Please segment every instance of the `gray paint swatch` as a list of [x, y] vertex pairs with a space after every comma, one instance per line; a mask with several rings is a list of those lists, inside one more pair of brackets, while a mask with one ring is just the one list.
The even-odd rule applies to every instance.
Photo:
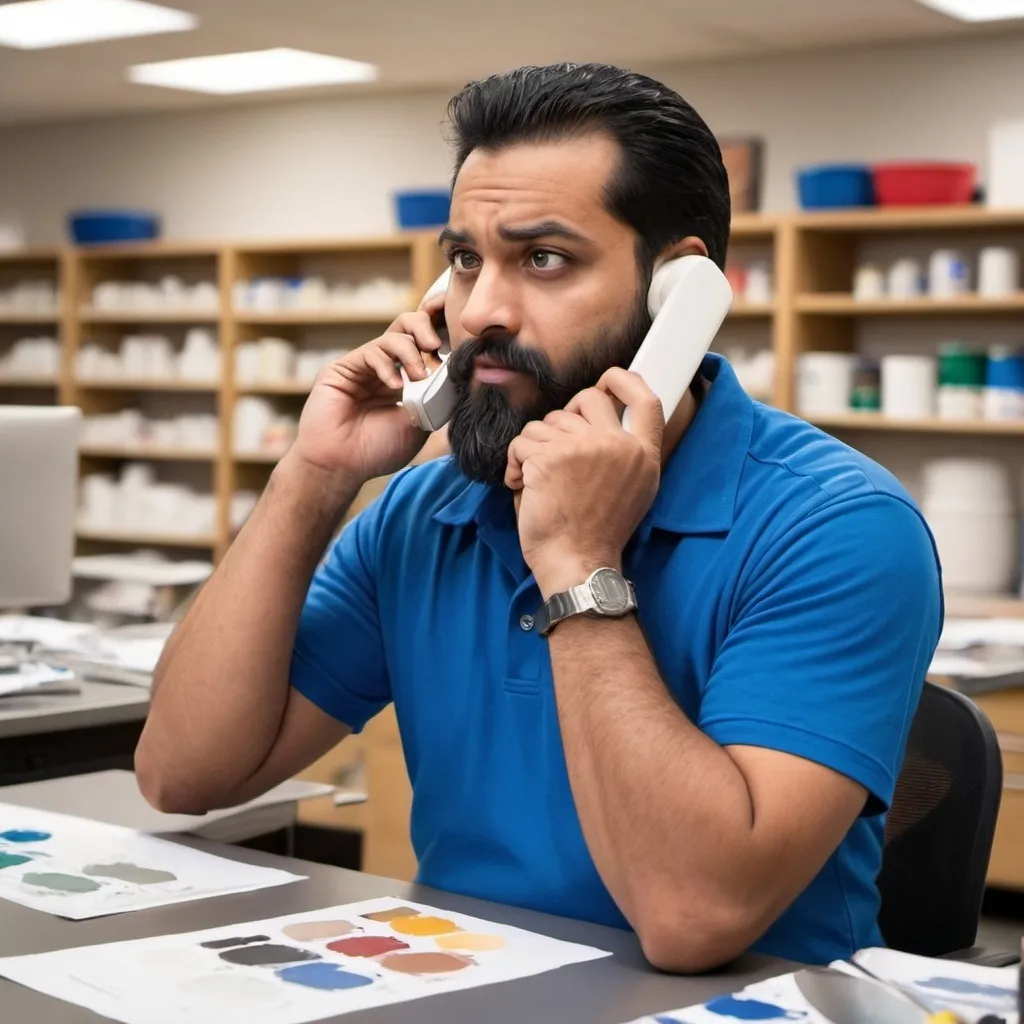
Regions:
[[322, 959], [314, 952], [279, 944], [268, 944], [266, 945], [253, 945], [224, 951], [219, 954], [220, 958], [230, 963], [249, 966], [270, 966]]
[[26, 873], [21, 879], [23, 883], [66, 893], [84, 893], [96, 891], [100, 888], [100, 884], [88, 878], [60, 873], [52, 872], [43, 872], [39, 873]]

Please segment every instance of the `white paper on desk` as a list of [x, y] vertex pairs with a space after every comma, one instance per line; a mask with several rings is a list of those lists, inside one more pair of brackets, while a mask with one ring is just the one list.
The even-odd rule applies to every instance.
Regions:
[[279, 870], [244, 864], [121, 827], [52, 812], [0, 803], [0, 898], [58, 916], [79, 920], [279, 885], [305, 877]]
[[608, 952], [463, 915], [386, 897], [263, 921], [256, 921], [203, 931], [0, 959], [0, 975], [126, 1024], [182, 1024], [193, 1021], [215, 1021], [219, 1024], [305, 1024], [342, 1014], [539, 974], [556, 968], [609, 956]]
[[98, 633], [97, 627], [87, 624], [42, 617], [19, 615], [0, 615], [0, 643], [31, 643], [52, 649], [74, 648], [85, 638]]
[[[970, 1023], [987, 1014], [1002, 1016], [1007, 1024], [1019, 1024], [1017, 1011], [1017, 967], [991, 968], [953, 961], [915, 956], [886, 949], [867, 949], [856, 953], [855, 959], [881, 978], [911, 988], [933, 1011], [952, 1010]], [[719, 1024], [731, 1020], [758, 1020], [767, 1021], [800, 1020], [814, 1024], [825, 1020], [810, 1007], [797, 986], [794, 974], [790, 973], [750, 985], [738, 992], [717, 997], [707, 1003], [640, 1018], [630, 1024]], [[837, 960], [831, 967], [862, 977], [853, 966]]]
[[70, 670], [33, 662], [22, 662], [17, 671], [0, 674], [0, 698], [32, 692], [76, 692], [79, 688], [75, 682], [75, 675]]
[[946, 621], [939, 640], [938, 649], [942, 651], [957, 651], [979, 646], [1007, 646], [1024, 648], [1024, 619], [951, 619]]

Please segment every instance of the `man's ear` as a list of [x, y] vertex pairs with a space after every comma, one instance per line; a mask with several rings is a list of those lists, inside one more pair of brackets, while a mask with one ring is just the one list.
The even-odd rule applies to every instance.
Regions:
[[669, 260], [686, 255], [695, 255], [708, 256], [707, 246], [701, 238], [691, 235], [665, 248], [658, 256], [657, 261], [658, 265]]

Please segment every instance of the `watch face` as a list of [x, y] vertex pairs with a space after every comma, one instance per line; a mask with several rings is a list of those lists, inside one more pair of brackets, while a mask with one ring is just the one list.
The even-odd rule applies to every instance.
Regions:
[[591, 594], [599, 611], [608, 614], [621, 614], [629, 607], [631, 597], [628, 583], [619, 573], [612, 569], [603, 569], [597, 571], [592, 577], [589, 584]]

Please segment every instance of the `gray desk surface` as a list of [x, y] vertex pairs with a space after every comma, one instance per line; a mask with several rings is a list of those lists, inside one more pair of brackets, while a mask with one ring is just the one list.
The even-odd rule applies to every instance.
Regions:
[[82, 681], [80, 694], [24, 695], [0, 698], [0, 738], [49, 733], [146, 719], [149, 703], [149, 693], [147, 689], [135, 686], [91, 681]]
[[[690, 1005], [790, 969], [792, 965], [763, 957], [747, 956], [727, 970], [699, 978], [674, 977], [656, 972], [646, 965], [635, 937], [630, 933], [468, 899], [382, 878], [190, 838], [182, 842], [238, 860], [284, 868], [310, 876], [304, 881], [269, 889], [75, 923], [6, 902], [0, 910], [0, 956], [19, 955], [75, 946], [184, 932], [270, 918], [387, 895], [413, 900], [608, 950], [615, 956], [519, 980], [331, 1018], [339, 1024], [450, 1024], [461, 1021], [494, 1024], [559, 1021], [563, 1024], [619, 1024], [643, 1015]], [[0, 1003], [3, 1020], [50, 1024], [96, 1024], [103, 1019], [75, 1005], [58, 1001], [0, 979]]]

